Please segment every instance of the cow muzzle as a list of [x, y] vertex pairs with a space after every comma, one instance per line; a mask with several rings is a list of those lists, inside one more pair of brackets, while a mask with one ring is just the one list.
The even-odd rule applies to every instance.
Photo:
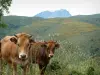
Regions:
[[20, 53], [19, 56], [19, 58], [23, 60], [27, 59], [27, 55], [24, 53]]
[[49, 58], [52, 58], [54, 55], [55, 54], [49, 54]]

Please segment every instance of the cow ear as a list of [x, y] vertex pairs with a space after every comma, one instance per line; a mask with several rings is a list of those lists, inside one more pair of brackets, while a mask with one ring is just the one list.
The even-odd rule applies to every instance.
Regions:
[[28, 37], [31, 38], [33, 36], [31, 35]]
[[59, 48], [61, 46], [59, 44], [55, 44], [55, 48]]
[[0, 53], [1, 51], [1, 40], [0, 42]]
[[13, 37], [9, 39], [11, 40], [10, 41], [15, 43], [16, 45], [17, 41], [17, 38]]
[[32, 35], [28, 34], [26, 35], [30, 38], [32, 38]]
[[41, 47], [47, 47], [47, 44], [42, 44]]
[[29, 41], [30, 43], [34, 43], [36, 42], [32, 39], [30, 39]]

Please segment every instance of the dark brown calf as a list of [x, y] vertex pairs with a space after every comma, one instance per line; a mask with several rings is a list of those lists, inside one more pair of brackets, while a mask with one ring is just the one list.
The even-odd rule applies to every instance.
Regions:
[[1, 40], [0, 42], [0, 59], [1, 57]]
[[49, 42], [39, 42], [33, 43], [31, 47], [29, 53], [30, 51], [30, 55], [29, 59], [30, 57], [30, 62], [35, 63], [37, 63], [39, 66], [40, 71], [40, 75], [44, 75], [44, 73], [48, 63], [49, 63], [51, 57], [53, 57], [55, 49], [59, 48], [59, 44], [57, 42], [51, 41], [47, 41]]

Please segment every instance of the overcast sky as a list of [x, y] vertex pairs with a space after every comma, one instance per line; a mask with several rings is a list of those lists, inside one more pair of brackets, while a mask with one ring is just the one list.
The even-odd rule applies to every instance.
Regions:
[[64, 9], [68, 10], [71, 14], [72, 15], [88, 15], [93, 14], [100, 13], [100, 0], [12, 0], [12, 4], [10, 8], [10, 12], [9, 15], [13, 15], [26, 16], [33, 16], [38, 13], [42, 11], [48, 10], [52, 11], [60, 9]]

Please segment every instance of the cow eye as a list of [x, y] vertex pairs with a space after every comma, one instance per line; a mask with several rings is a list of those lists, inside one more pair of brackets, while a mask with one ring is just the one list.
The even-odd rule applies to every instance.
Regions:
[[29, 46], [29, 43], [26, 45]]
[[47, 48], [48, 51], [50, 48]]
[[55, 50], [55, 47], [52, 49]]

